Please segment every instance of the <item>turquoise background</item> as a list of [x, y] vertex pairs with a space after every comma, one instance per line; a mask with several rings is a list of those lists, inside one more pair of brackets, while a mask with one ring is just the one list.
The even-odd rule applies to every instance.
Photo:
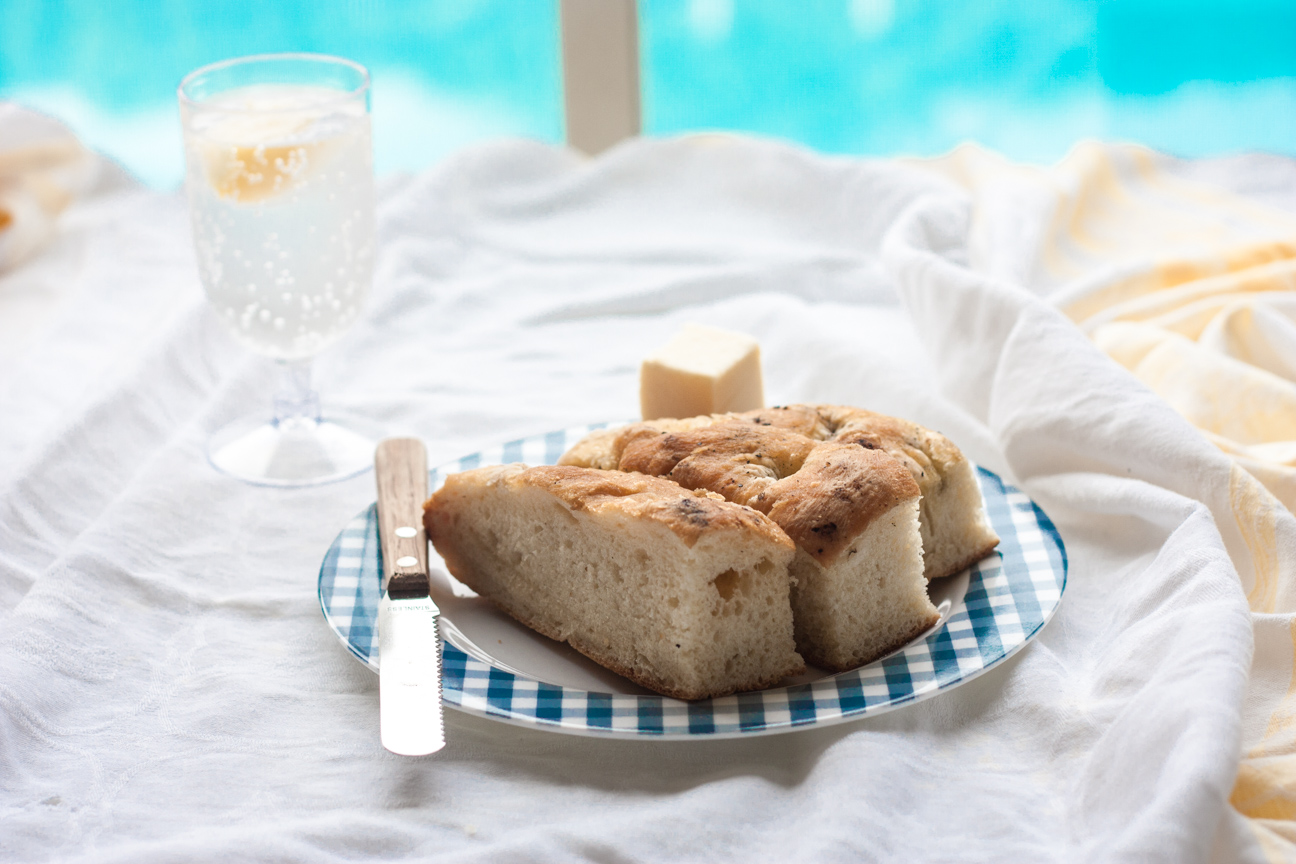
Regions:
[[[1256, 149], [1296, 155], [1296, 2], [1179, 0], [807, 0], [640, 0], [645, 129], [660, 136], [698, 129], [733, 129], [790, 139], [830, 153], [935, 155], [965, 140], [978, 140], [1017, 159], [1052, 162], [1082, 137], [1133, 140], [1186, 157]], [[180, 154], [174, 88], [186, 71], [224, 57], [271, 51], [315, 51], [350, 56], [373, 69], [376, 154], [380, 173], [423, 168], [457, 148], [485, 139], [517, 135], [558, 142], [563, 135], [556, 0], [328, 0], [243, 4], [206, 0], [150, 2], [139, 0], [5, 0], [0, 6], [0, 98], [14, 99], [62, 117], [91, 144], [112, 154], [153, 185], [168, 187], [180, 181]]]

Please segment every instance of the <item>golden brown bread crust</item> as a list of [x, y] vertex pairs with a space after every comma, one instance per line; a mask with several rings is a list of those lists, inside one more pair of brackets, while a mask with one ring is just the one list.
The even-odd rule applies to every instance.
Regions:
[[768, 514], [800, 548], [825, 567], [829, 566], [851, 547], [872, 522], [903, 502], [919, 497], [918, 485], [901, 464], [885, 454], [856, 445], [830, 442], [814, 448], [799, 470], [773, 484], [759, 495], [755, 505], [759, 510], [768, 503]]
[[726, 416], [708, 425], [677, 432], [662, 431], [650, 423], [628, 427], [611, 443], [619, 453], [618, 469], [664, 477], [690, 489], [705, 489], [768, 514], [795, 542], [825, 567], [835, 561], [876, 518], [903, 501], [919, 497], [919, 488], [904, 466], [885, 453], [862, 442], [817, 441], [803, 433], [816, 428], [818, 415], [786, 409]]
[[779, 406], [731, 415], [734, 419], [763, 427], [777, 428], [796, 433], [815, 440], [826, 440], [832, 435], [833, 429], [826, 424], [825, 420], [820, 414], [817, 406], [802, 405]]
[[[701, 490], [688, 490], [669, 480], [634, 473], [592, 470], [570, 466], [536, 466], [521, 472], [500, 470], [496, 480], [513, 489], [529, 486], [549, 491], [574, 511], [600, 512], [613, 510], [632, 520], [644, 519], [657, 522], [668, 528], [691, 548], [705, 532], [725, 528], [751, 530], [780, 545], [791, 547], [789, 539], [781, 529], [763, 514], [747, 507], [735, 507], [720, 496]], [[434, 495], [424, 503], [424, 524], [429, 540], [434, 543], [442, 526]], [[447, 476], [443, 489], [451, 490], [472, 472]], [[446, 565], [457, 579], [456, 563], [447, 558]]]
[[903, 501], [918, 497], [918, 487], [905, 468], [887, 454], [854, 444], [819, 442], [783, 428], [760, 428], [735, 420], [723, 420], [713, 425], [682, 432], [662, 432], [652, 429], [633, 429], [624, 436], [619, 469], [664, 477], [690, 489], [704, 489], [768, 514], [794, 542], [822, 564], [829, 567], [876, 518]]
[[[771, 490], [796, 476], [816, 449], [830, 445], [847, 445], [888, 455], [906, 469], [923, 497], [939, 492], [949, 471], [967, 460], [947, 437], [907, 420], [848, 406], [803, 404], [762, 409], [747, 412], [633, 424], [604, 434], [598, 441], [583, 441], [561, 458], [560, 464], [594, 464], [667, 477], [689, 488], [706, 489], [774, 516]], [[887, 472], [887, 478], [858, 503], [865, 509], [849, 530], [830, 518], [817, 524], [835, 523], [843, 541], [822, 546], [805, 533], [810, 529], [774, 517], [802, 548], [825, 565], [881, 511], [885, 501], [898, 502], [901, 488], [890, 488], [894, 472]], [[949, 567], [926, 575], [936, 579], [959, 572], [992, 552], [999, 540], [995, 538]], [[810, 474], [795, 485], [798, 494], [813, 497], [823, 489]], [[864, 459], [839, 462], [838, 469], [864, 465]], [[873, 459], [874, 467], [885, 461]], [[784, 494], [791, 495], [791, 483]]]
[[605, 470], [617, 470], [617, 456], [614, 449], [615, 442], [622, 430], [614, 428], [592, 431], [561, 456], [557, 464], [561, 466], [571, 466]]
[[732, 429], [734, 424], [757, 427], [775, 436], [781, 433], [798, 436], [815, 441], [843, 441], [881, 450], [900, 460], [920, 484], [939, 482], [939, 475], [931, 470], [936, 464], [963, 460], [961, 452], [944, 436], [910, 421], [848, 406], [826, 405], [791, 405], [734, 414], [720, 414], [680, 420], [662, 420], [633, 424], [614, 430], [605, 430], [581, 441], [559, 460], [560, 465], [629, 469], [619, 465], [627, 449], [635, 442], [658, 433], [685, 433], [722, 425]]
[[[528, 486], [546, 490], [564, 502], [571, 510], [595, 513], [613, 509], [631, 520], [643, 519], [659, 522], [676, 534], [687, 546], [692, 547], [703, 533], [714, 530], [733, 529], [752, 530], [781, 545], [789, 545], [782, 531], [766, 517], [750, 508], [733, 506], [720, 495], [707, 494], [705, 490], [690, 491], [671, 481], [638, 473], [627, 473], [616, 471], [595, 471], [567, 466], [540, 466], [504, 476], [503, 482], [513, 488]], [[451, 475], [445, 483], [449, 487], [457, 475]]]
[[588, 467], [619, 467], [626, 449], [634, 442], [655, 432], [677, 433], [704, 429], [720, 424], [740, 424], [802, 436], [813, 441], [843, 441], [881, 450], [900, 460], [910, 471], [926, 493], [925, 483], [939, 483], [938, 473], [930, 470], [937, 465], [964, 460], [961, 452], [944, 436], [910, 421], [853, 407], [833, 405], [793, 405], [769, 408], [735, 414], [721, 414], [678, 420], [659, 420], [628, 425], [617, 430], [605, 430], [580, 442], [559, 460], [559, 465], [580, 465]]
[[618, 469], [668, 478], [689, 489], [706, 489], [732, 501], [765, 511], [769, 508], [753, 502], [773, 483], [798, 471], [817, 444], [796, 433], [761, 429], [736, 421], [723, 421], [705, 427], [675, 432], [661, 432], [649, 427], [630, 428], [623, 434]]
[[948, 465], [965, 461], [962, 453], [948, 438], [911, 421], [853, 407], [833, 405], [795, 405], [733, 415], [742, 422], [794, 430], [820, 440], [852, 443], [886, 452], [907, 467], [925, 496], [938, 490]]
[[721, 415], [717, 414], [681, 419], [662, 419], [646, 421], [617, 428], [592, 432], [582, 439], [559, 458], [556, 465], [611, 470], [619, 470], [618, 463], [626, 446], [638, 436], [659, 433], [677, 433], [707, 427], [720, 420], [732, 419], [735, 415]]

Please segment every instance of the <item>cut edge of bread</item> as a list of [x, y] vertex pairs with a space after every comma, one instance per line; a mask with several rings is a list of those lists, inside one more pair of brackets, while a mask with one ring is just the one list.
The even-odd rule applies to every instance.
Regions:
[[918, 530], [917, 498], [897, 505], [870, 524], [833, 563], [825, 567], [800, 548], [791, 568], [795, 579], [792, 595], [797, 649], [808, 662], [835, 673], [867, 665], [904, 646], [938, 622], [941, 615], [928, 597]]
[[920, 523], [924, 548], [924, 574], [928, 580], [943, 578], [957, 574], [991, 554], [999, 544], [1000, 538], [990, 525], [983, 497], [971, 462], [955, 450], [956, 457], [935, 466], [940, 472], [940, 495], [924, 494], [921, 505], [922, 518]]
[[[542, 467], [530, 469], [517, 465], [477, 469], [450, 477], [425, 506], [425, 526], [452, 574], [519, 622], [545, 636], [563, 642], [603, 666], [647, 688], [674, 698], [694, 700], [769, 687], [805, 668], [794, 647], [789, 570], [794, 545], [765, 516], [742, 506], [698, 495], [659, 478], [590, 469]], [[554, 491], [554, 480], [593, 491], [581, 497], [568, 488]], [[690, 533], [695, 526], [675, 523], [709, 519], [707, 530]]]

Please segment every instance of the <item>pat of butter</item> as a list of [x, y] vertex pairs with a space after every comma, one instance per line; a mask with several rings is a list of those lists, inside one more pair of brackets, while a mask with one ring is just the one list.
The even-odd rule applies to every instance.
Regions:
[[689, 323], [668, 344], [645, 359], [641, 367], [640, 398], [643, 419], [685, 418], [714, 413], [754, 410], [764, 407], [764, 396], [758, 343], [751, 336]]

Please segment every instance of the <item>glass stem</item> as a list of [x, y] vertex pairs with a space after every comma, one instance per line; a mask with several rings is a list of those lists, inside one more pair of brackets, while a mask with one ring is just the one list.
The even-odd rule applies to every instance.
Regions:
[[311, 359], [292, 361], [280, 360], [276, 361], [280, 374], [279, 387], [273, 401], [274, 415], [273, 423], [277, 426], [301, 420], [319, 422], [321, 418], [321, 412], [318, 392], [311, 387]]

